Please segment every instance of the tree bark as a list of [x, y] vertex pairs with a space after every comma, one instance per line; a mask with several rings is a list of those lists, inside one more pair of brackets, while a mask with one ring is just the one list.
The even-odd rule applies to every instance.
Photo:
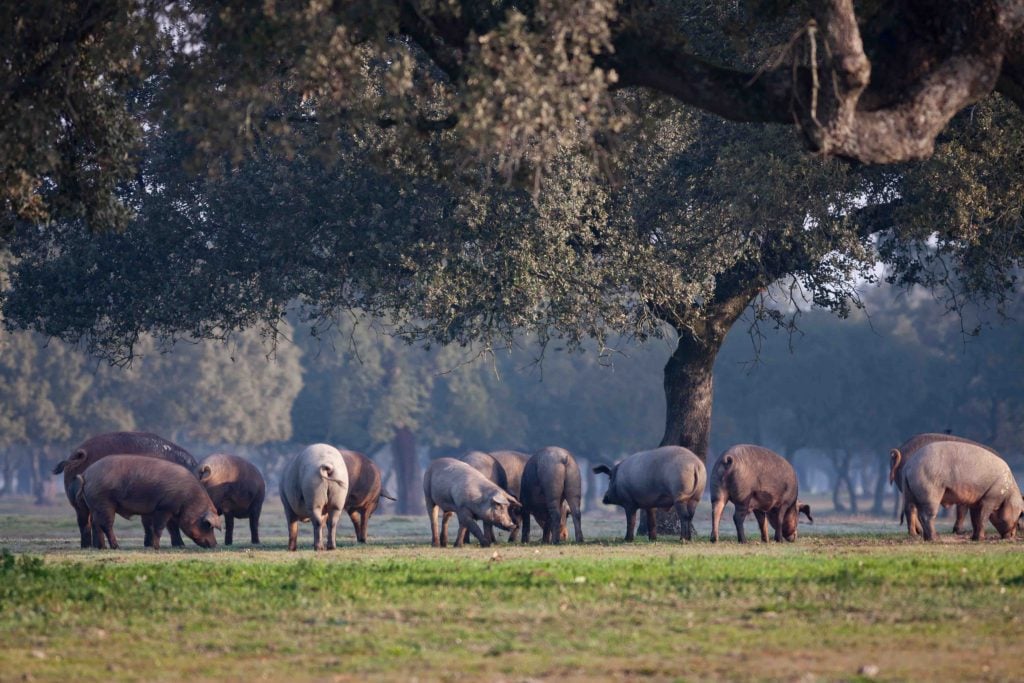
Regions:
[[396, 512], [403, 515], [414, 515], [423, 514], [425, 510], [422, 489], [422, 476], [416, 450], [414, 434], [407, 426], [401, 425], [395, 427], [395, 434], [392, 444], [393, 465], [398, 489], [397, 493]]

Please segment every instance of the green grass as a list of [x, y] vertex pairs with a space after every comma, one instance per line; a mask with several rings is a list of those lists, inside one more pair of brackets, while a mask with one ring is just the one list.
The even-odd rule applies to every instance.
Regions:
[[[897, 532], [853, 526], [859, 533], [842, 534], [842, 524], [821, 527], [792, 545], [663, 541], [628, 545], [616, 540], [623, 522], [616, 516], [585, 518], [585, 530], [600, 540], [579, 546], [434, 549], [424, 546], [426, 521], [384, 516], [375, 527], [378, 540], [363, 548], [346, 543], [334, 553], [285, 552], [277, 520], [271, 519], [267, 547], [144, 551], [131, 523], [124, 528], [130, 549], [104, 553], [75, 549], [66, 527], [47, 534], [38, 514], [4, 516], [0, 544], [19, 550], [0, 559], [0, 680], [364, 680], [660, 679], [665, 680], [856, 680], [862, 665], [878, 666], [880, 679], [1019, 680], [1022, 613], [1024, 609], [1024, 558], [1020, 544], [994, 541], [976, 544], [953, 538], [932, 546], [906, 540]], [[308, 526], [299, 542], [309, 543]]]

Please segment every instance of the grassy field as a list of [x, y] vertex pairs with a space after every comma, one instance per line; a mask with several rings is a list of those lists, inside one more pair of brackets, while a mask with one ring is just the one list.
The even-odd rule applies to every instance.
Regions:
[[[602, 679], [710, 680], [1019, 680], [1023, 674], [1021, 618], [1024, 613], [1024, 547], [1018, 542], [973, 543], [946, 535], [934, 545], [906, 540], [893, 522], [834, 517], [820, 511], [795, 544], [709, 544], [707, 510], [696, 521], [701, 541], [622, 544], [623, 517], [609, 512], [584, 516], [585, 545], [430, 549], [427, 519], [384, 516], [371, 522], [371, 544], [355, 548], [348, 528], [341, 549], [331, 553], [286, 553], [283, 518], [268, 504], [262, 547], [144, 551], [138, 521], [117, 523], [125, 550], [100, 552], [80, 550], [70, 507], [33, 508], [24, 501], [1, 501], [0, 516], [0, 680], [138, 681], [363, 680], [579, 680]], [[299, 538], [302, 548], [312, 544], [308, 524]]]

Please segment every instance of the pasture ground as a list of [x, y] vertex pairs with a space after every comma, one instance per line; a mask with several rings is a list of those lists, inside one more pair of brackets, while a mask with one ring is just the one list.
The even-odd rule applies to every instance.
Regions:
[[[1024, 589], [1024, 543], [989, 540], [979, 544], [947, 534], [935, 545], [907, 540], [893, 521], [834, 516], [816, 506], [816, 526], [802, 526], [798, 543], [738, 546], [731, 527], [723, 544], [709, 544], [709, 509], [702, 504], [697, 521], [700, 539], [685, 545], [674, 539], [623, 544], [623, 515], [607, 510], [584, 516], [585, 545], [430, 549], [426, 517], [380, 516], [371, 521], [371, 544], [357, 548], [347, 523], [334, 553], [285, 552], [285, 526], [276, 499], [267, 500], [261, 546], [249, 546], [247, 526], [236, 524], [235, 547], [144, 550], [139, 520], [117, 521], [122, 551], [79, 550], [73, 511], [64, 503], [37, 509], [25, 499], [1, 499], [0, 512], [0, 681], [312, 681], [413, 680], [431, 681], [622, 680], [1020, 680]], [[300, 531], [300, 547], [310, 548], [311, 533], [307, 524]], [[752, 517], [746, 531], [756, 536]]]

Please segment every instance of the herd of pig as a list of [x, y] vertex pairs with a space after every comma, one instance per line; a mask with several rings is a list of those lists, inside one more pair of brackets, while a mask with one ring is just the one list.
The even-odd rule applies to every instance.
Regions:
[[[235, 455], [213, 454], [199, 463], [183, 448], [154, 434], [114, 431], [84, 441], [53, 472], [64, 475], [65, 492], [77, 515], [82, 547], [119, 547], [113, 528], [115, 514], [141, 517], [147, 546], [158, 550], [163, 529], [167, 527], [173, 545], [183, 545], [182, 532], [203, 548], [216, 546], [215, 530], [223, 528], [225, 545], [232, 545], [234, 519], [249, 519], [252, 544], [259, 544], [258, 525], [267, 486], [257, 467]], [[531, 518], [537, 521], [544, 542], [555, 543], [568, 539], [568, 520], [571, 516], [576, 542], [582, 542], [580, 469], [571, 452], [548, 446], [531, 455], [515, 451], [469, 452], [459, 459], [443, 458], [432, 461], [422, 478], [433, 546], [447, 546], [449, 518], [459, 520], [454, 546], [462, 546], [470, 533], [485, 547], [495, 541], [494, 526], [510, 532], [509, 541], [529, 542]], [[918, 434], [890, 453], [890, 480], [904, 496], [907, 527], [911, 536], [935, 537], [934, 519], [941, 506], [957, 505], [956, 533], [962, 532], [966, 511], [970, 511], [974, 540], [983, 540], [986, 520], [992, 523], [1002, 538], [1012, 538], [1024, 524], [1024, 499], [1007, 463], [992, 448], [948, 434]], [[364, 454], [315, 443], [289, 459], [280, 476], [280, 495], [288, 526], [288, 550], [296, 550], [300, 522], [311, 521], [315, 550], [335, 549], [337, 525], [343, 511], [350, 516], [358, 542], [366, 543], [367, 524], [382, 497], [394, 500], [382, 487], [380, 470]], [[775, 541], [795, 541], [800, 513], [813, 522], [809, 506], [799, 502], [797, 473], [783, 457], [761, 446], [735, 445], [724, 452], [711, 472], [712, 542], [718, 541], [720, 520], [727, 502], [733, 503], [738, 540], [745, 543], [744, 520], [753, 511], [764, 543], [769, 540], [768, 525], [772, 525]], [[673, 508], [679, 517], [681, 540], [693, 539], [692, 519], [708, 480], [704, 463], [685, 447], [667, 446], [630, 455], [612, 466], [600, 465], [593, 469], [610, 477], [603, 503], [625, 508], [627, 541], [633, 541], [637, 511], [645, 510], [649, 539], [657, 538], [656, 510]]]

